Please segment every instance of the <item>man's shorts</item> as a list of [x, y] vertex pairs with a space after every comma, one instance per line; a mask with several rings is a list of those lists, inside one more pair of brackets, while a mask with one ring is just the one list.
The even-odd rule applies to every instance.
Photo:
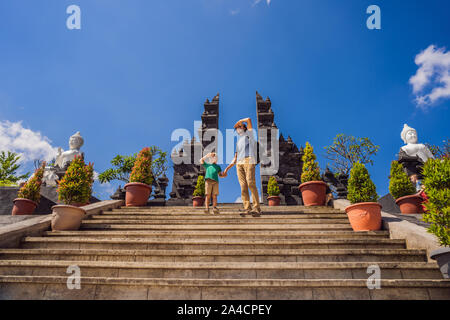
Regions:
[[217, 181], [210, 179], [206, 179], [205, 186], [205, 192], [207, 196], [210, 195], [218, 195], [219, 193], [219, 184]]

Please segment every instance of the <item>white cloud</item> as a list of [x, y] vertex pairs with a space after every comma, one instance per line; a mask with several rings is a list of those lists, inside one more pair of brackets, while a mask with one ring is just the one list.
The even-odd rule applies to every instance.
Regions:
[[230, 14], [232, 15], [236, 15], [240, 13], [240, 9], [235, 9], [237, 10], [230, 10]]
[[[253, 7], [260, 3], [262, 0], [254, 0], [252, 6]], [[267, 5], [269, 6], [271, 2], [271, 0], [266, 0]]]
[[21, 122], [0, 121], [0, 151], [10, 151], [15, 152], [21, 155], [21, 162], [40, 160], [44, 160], [49, 161], [55, 157], [57, 153], [57, 148], [53, 147], [50, 140], [39, 132], [24, 128]]
[[416, 96], [416, 102], [419, 107], [426, 108], [440, 99], [450, 98], [450, 51], [446, 51], [445, 48], [438, 48], [431, 44], [429, 47], [417, 55], [415, 59], [415, 62], [419, 67], [415, 75], [410, 78], [409, 81], [413, 88], [413, 92]]
[[243, 203], [242, 199], [243, 198], [239, 197], [235, 200], [235, 203]]

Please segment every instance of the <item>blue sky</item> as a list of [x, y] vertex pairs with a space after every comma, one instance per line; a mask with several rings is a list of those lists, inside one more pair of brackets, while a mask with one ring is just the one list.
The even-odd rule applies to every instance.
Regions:
[[[417, 129], [420, 141], [439, 144], [449, 136], [449, 98], [444, 95], [429, 105], [419, 107], [415, 99], [419, 95], [408, 81], [419, 71], [414, 58], [431, 45], [435, 46], [427, 61], [445, 60], [450, 47], [450, 2], [443, 0], [412, 1], [314, 0], [289, 1], [285, 0], [224, 0], [172, 0], [168, 1], [130, 0], [50, 0], [30, 1], [2, 0], [0, 4], [0, 122], [8, 130], [15, 123], [17, 131], [26, 130], [34, 145], [26, 146], [14, 140], [5, 128], [0, 135], [0, 147], [46, 155], [60, 145], [66, 150], [69, 136], [80, 130], [86, 141], [83, 150], [98, 172], [108, 168], [110, 159], [117, 154], [130, 154], [152, 144], [170, 152], [176, 143], [170, 141], [171, 132], [178, 127], [193, 130], [193, 122], [200, 119], [205, 99], [221, 93], [220, 129], [230, 128], [237, 119], [249, 116], [255, 119], [255, 90], [271, 98], [277, 124], [285, 136], [290, 135], [296, 144], [303, 146], [307, 140], [314, 146], [322, 169], [326, 166], [323, 149], [339, 133], [368, 137], [382, 148], [369, 169], [380, 195], [387, 193], [390, 162], [403, 144], [400, 135], [404, 122]], [[221, 185], [220, 201], [233, 202], [241, 194], [234, 169]], [[444, 61], [430, 79], [417, 85], [428, 92], [446, 83], [439, 81], [449, 70]], [[74, 3], [81, 8], [81, 30], [68, 30], [66, 8]], [[373, 3], [381, 8], [381, 30], [368, 30], [366, 8]], [[106, 198], [113, 186], [97, 187], [99, 197]]]

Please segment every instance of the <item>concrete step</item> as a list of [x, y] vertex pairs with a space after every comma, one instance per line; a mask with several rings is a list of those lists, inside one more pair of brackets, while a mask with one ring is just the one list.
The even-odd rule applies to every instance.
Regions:
[[247, 230], [270, 230], [274, 231], [299, 230], [352, 230], [351, 225], [349, 224], [289, 224], [285, 225], [275, 224], [200, 224], [185, 224], [181, 225], [173, 224], [163, 224], [159, 225], [155, 224], [151, 221], [123, 220], [84, 220], [82, 223], [82, 228], [89, 228], [89, 226], [94, 227], [97, 229], [109, 229], [112, 227], [121, 226], [134, 229], [134, 228], [139, 229], [145, 228], [147, 230]]
[[[176, 262], [172, 263], [160, 262], [80, 261], [32, 260], [0, 260], [0, 275], [7, 275], [62, 276], [67, 275], [67, 268], [74, 265], [79, 267], [83, 276], [92, 277], [122, 277], [145, 278], [171, 278], [194, 279], [363, 279], [367, 279], [373, 272], [368, 272], [368, 268], [374, 264], [373, 262], [240, 262]], [[442, 279], [442, 275], [436, 263], [414, 262], [379, 262], [375, 264], [380, 268], [382, 279]]]
[[261, 262], [265, 261], [282, 262], [404, 262], [426, 262], [426, 250], [382, 249], [301, 249], [294, 250], [280, 249], [258, 249], [236, 250], [112, 250], [90, 249], [0, 249], [0, 259], [5, 260], [63, 260], [94, 261], [148, 261], [171, 262], [185, 261], [198, 262]]
[[[202, 211], [198, 211], [189, 213], [184, 212], [174, 213], [153, 212], [123, 211], [107, 211], [102, 213], [101, 215], [121, 215], [126, 216], [128, 215], [146, 217], [150, 219], [156, 218], [163, 219], [192, 219], [196, 218], [201, 219], [209, 218], [226, 219], [247, 219], [251, 220], [255, 218], [249, 215], [242, 217], [239, 212], [229, 213], [207, 214]], [[333, 213], [327, 212], [319, 213], [315, 212], [307, 213], [296, 213], [294, 212], [289, 214], [283, 213], [263, 213], [257, 219], [299, 219], [303, 218], [306, 219], [310, 218], [323, 219], [346, 219], [347, 215], [344, 213]]]
[[220, 232], [208, 230], [201, 230], [193, 231], [189, 230], [171, 231], [162, 231], [156, 230], [138, 231], [134, 230], [130, 231], [106, 231], [102, 230], [96, 231], [91, 231], [84, 230], [80, 231], [63, 231], [45, 232], [44, 235], [53, 237], [58, 236], [80, 236], [93, 237], [105, 239], [118, 238], [145, 238], [196, 239], [200, 238], [217, 239], [231, 238], [238, 239], [332, 239], [336, 238], [367, 239], [389, 238], [389, 232], [385, 231], [359, 232], [347, 231], [289, 231], [269, 231], [271, 232], [256, 230], [225, 230]]
[[163, 279], [129, 278], [85, 277], [80, 278], [82, 284], [80, 290], [67, 290], [67, 276], [0, 276], [0, 299], [18, 300], [25, 299], [109, 300], [114, 299], [161, 300], [297, 300], [435, 300], [450, 300], [450, 280], [393, 280], [383, 279], [380, 283], [380, 289], [369, 289], [365, 280], [287, 279]]
[[368, 239], [276, 239], [269, 240], [253, 239], [187, 239], [183, 240], [177, 239], [161, 239], [155, 238], [133, 239], [122, 238], [108, 239], [100, 239], [93, 237], [77, 236], [79, 237], [68, 237], [27, 237], [23, 239], [22, 244], [23, 248], [43, 248], [66, 249], [129, 249], [142, 250], [159, 249], [190, 250], [194, 249], [198, 250], [209, 249], [219, 250], [232, 249], [405, 249], [406, 245], [404, 240], [383, 239], [384, 238], [374, 240]]
[[[276, 207], [262, 206], [261, 207], [262, 212], [273, 213], [307, 213], [316, 212], [321, 213], [325, 212], [332, 213], [342, 213], [344, 211], [330, 207], [322, 207], [320, 206], [316, 207], [294, 206], [280, 206]], [[112, 211], [121, 212], [162, 212], [166, 213], [177, 212], [202, 212], [205, 207], [194, 207], [190, 206], [174, 207], [167, 206], [165, 207], [123, 207], [115, 209], [112, 209]], [[218, 205], [218, 209], [227, 212], [236, 212], [244, 210], [242, 204], [234, 206], [222, 205]]]
[[200, 224], [282, 224], [280, 225], [289, 224], [317, 224], [321, 223], [342, 224], [349, 224], [347, 217], [339, 218], [329, 218], [325, 219], [321, 218], [311, 218], [299, 217], [281, 218], [264, 217], [263, 219], [257, 218], [230, 218], [226, 216], [216, 215], [206, 215], [199, 217], [188, 217], [178, 218], [170, 217], [166, 218], [158, 217], [152, 217], [148, 215], [130, 215], [126, 214], [120, 215], [113, 215], [102, 214], [98, 215], [89, 216], [89, 219], [94, 220], [123, 221], [121, 220], [147, 221], [156, 224], [187, 224], [191, 223]]

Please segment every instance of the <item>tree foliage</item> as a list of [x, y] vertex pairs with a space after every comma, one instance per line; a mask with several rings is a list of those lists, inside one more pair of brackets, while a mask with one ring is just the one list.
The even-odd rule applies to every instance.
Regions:
[[[112, 159], [110, 163], [113, 167], [106, 170], [100, 174], [98, 178], [101, 183], [107, 183], [116, 180], [128, 182], [138, 154], [136, 152], [135, 154], [126, 156], [124, 155], [118, 155]], [[152, 161], [151, 165], [153, 178], [156, 179], [163, 175], [167, 170], [167, 153], [155, 146], [149, 147]]]
[[390, 177], [389, 190], [392, 196], [396, 199], [406, 196], [415, 194], [417, 190], [404, 170], [402, 164], [397, 161], [392, 161], [391, 166], [390, 173]]
[[436, 158], [442, 159], [443, 158], [449, 158], [450, 156], [450, 139], [447, 138], [447, 140], [443, 140], [444, 144], [441, 146], [434, 145], [430, 144], [425, 144], [434, 156]]
[[200, 175], [198, 177], [196, 186], [194, 190], [193, 195], [195, 197], [204, 197], [205, 195], [205, 181], [204, 176]]
[[40, 197], [40, 190], [45, 169], [46, 163], [45, 161], [40, 163], [40, 167], [36, 169], [33, 175], [21, 188], [18, 193], [18, 198], [23, 198], [39, 203]]
[[303, 166], [301, 177], [301, 182], [303, 183], [311, 181], [321, 181], [322, 179], [320, 173], [320, 169], [318, 164], [316, 160], [316, 155], [314, 154], [312, 145], [307, 141], [304, 150], [304, 155], [302, 156]]
[[267, 187], [267, 192], [269, 196], [278, 196], [280, 193], [280, 191], [276, 178], [272, 176], [269, 179]]
[[92, 194], [92, 187], [94, 180], [94, 171], [93, 164], [90, 163], [86, 165], [82, 156], [76, 156], [69, 166], [64, 176], [59, 183], [58, 190], [58, 199], [67, 205], [78, 204], [87, 204]]
[[356, 162], [353, 166], [350, 173], [350, 178], [348, 184], [348, 194], [347, 199], [353, 204], [364, 202], [377, 202], [378, 198], [375, 185], [371, 179], [367, 169], [362, 163]]
[[1, 151], [0, 154], [0, 183], [7, 185], [15, 185], [18, 181], [24, 179], [28, 179], [29, 173], [21, 175], [17, 175], [17, 171], [20, 167], [19, 161], [21, 156], [16, 153], [8, 151], [9, 152]]
[[338, 134], [334, 139], [332, 145], [324, 147], [326, 151], [325, 157], [332, 162], [331, 168], [336, 172], [348, 175], [354, 164], [358, 162], [362, 164], [373, 164], [373, 160], [371, 158], [376, 155], [379, 149], [379, 146], [373, 144], [370, 139], [366, 137], [360, 138], [343, 134]]
[[428, 198], [428, 200], [425, 204], [427, 211], [423, 216], [425, 222], [429, 222], [431, 224], [428, 230], [432, 234], [436, 235], [439, 241], [442, 246], [450, 246], [450, 158], [445, 158], [441, 159], [429, 159], [425, 164], [423, 170], [425, 191]]

